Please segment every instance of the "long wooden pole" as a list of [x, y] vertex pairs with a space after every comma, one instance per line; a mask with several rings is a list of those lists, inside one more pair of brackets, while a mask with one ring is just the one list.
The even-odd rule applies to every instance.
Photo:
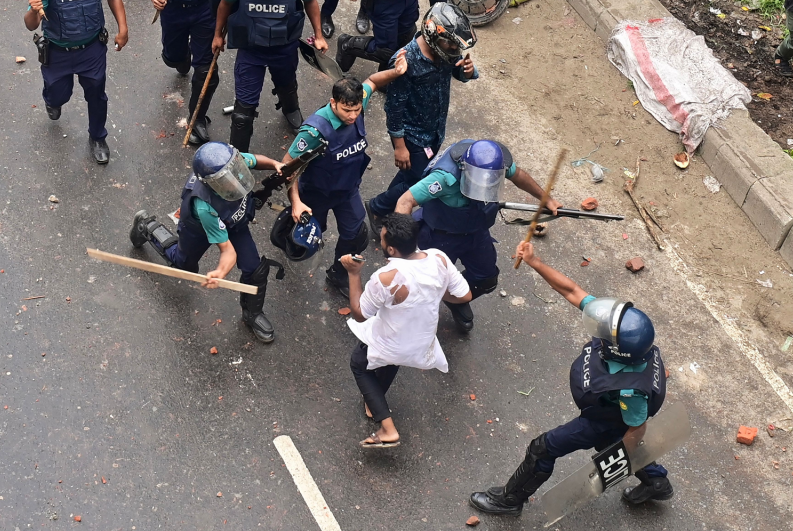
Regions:
[[[533, 216], [527, 233], [523, 241], [526, 242], [530, 242], [534, 234], [538, 220], [543, 213], [544, 210], [550, 197], [550, 194], [563, 162], [568, 152], [567, 148], [563, 148], [559, 153], [558, 157], [544, 191], [540, 203], [539, 207]], [[522, 261], [521, 257], [517, 257], [514, 265], [514, 269], [518, 269]]]
[[[213, 73], [216, 67], [220, 52], [219, 48], [214, 54], [209, 70], [190, 121], [183, 142], [183, 147], [187, 147], [190, 135], [197, 119], [198, 113], [200, 109]], [[223, 30], [223, 35], [225, 38], [226, 32], [225, 27]]]
[[[163, 275], [190, 281], [202, 283], [208, 280], [206, 276], [149, 262], [139, 260], [89, 248], [86, 252], [89, 256], [103, 261], [125, 266]], [[257, 286], [230, 281], [222, 279], [218, 279], [218, 287], [255, 295], [258, 290]]]

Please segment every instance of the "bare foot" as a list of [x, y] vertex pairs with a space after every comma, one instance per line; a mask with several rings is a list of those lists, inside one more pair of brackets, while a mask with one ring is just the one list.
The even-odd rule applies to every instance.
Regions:
[[388, 417], [381, 422], [381, 428], [372, 436], [368, 437], [361, 442], [362, 446], [384, 443], [396, 443], [400, 438], [399, 434], [394, 425], [392, 417]]

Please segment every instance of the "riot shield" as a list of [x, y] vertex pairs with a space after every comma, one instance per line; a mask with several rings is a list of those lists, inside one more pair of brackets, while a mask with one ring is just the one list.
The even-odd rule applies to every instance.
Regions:
[[334, 83], [343, 77], [343, 73], [341, 69], [334, 59], [329, 56], [318, 51], [312, 44], [301, 38], [299, 45], [300, 52], [305, 61], [314, 68], [328, 76]]
[[621, 441], [600, 452], [587, 464], [546, 492], [541, 499], [542, 508], [546, 516], [546, 522], [544, 527], [548, 527], [573, 511], [597, 497], [607, 489], [617, 484], [634, 472], [646, 466], [672, 450], [682, 445], [690, 436], [691, 428], [688, 416], [684, 406], [679, 402], [667, 407], [660, 413], [648, 421], [645, 435], [638, 445], [627, 445]]

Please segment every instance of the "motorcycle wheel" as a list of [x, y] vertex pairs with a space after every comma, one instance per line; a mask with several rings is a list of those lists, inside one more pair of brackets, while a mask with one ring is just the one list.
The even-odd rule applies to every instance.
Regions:
[[455, 5], [463, 11], [469, 19], [472, 25], [476, 27], [486, 25], [501, 16], [506, 10], [509, 4], [510, 0], [447, 0], [447, 3]]

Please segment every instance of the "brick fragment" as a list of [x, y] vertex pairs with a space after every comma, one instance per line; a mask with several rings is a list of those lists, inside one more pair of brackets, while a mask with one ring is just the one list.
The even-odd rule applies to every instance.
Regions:
[[586, 211], [591, 211], [596, 209], [600, 205], [597, 199], [593, 197], [589, 197], [583, 200], [581, 204], [581, 208]]
[[467, 525], [472, 527], [476, 526], [480, 523], [480, 519], [477, 516], [473, 515], [467, 519], [466, 524]]
[[626, 262], [625, 267], [632, 272], [636, 273], [644, 268], [645, 266], [643, 259], [640, 257], [635, 257], [630, 260]]
[[758, 433], [758, 429], [753, 427], [740, 426], [738, 431], [737, 438], [737, 442], [743, 444], [748, 445], [752, 445]]

